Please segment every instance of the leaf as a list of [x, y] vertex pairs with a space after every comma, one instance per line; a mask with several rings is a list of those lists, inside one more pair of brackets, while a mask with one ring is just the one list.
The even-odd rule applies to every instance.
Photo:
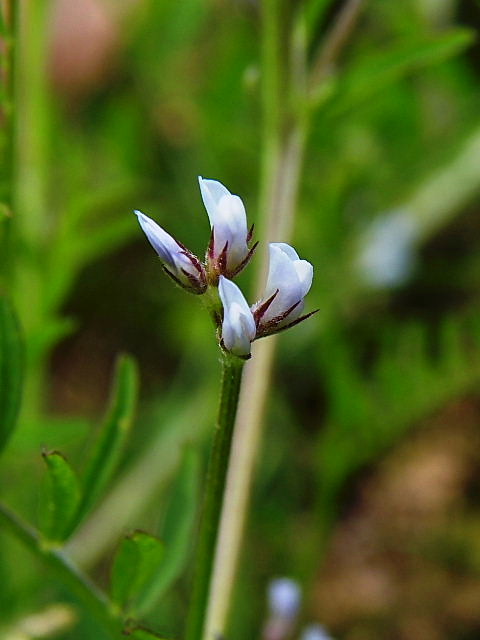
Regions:
[[127, 355], [121, 355], [117, 362], [109, 411], [102, 427], [95, 447], [87, 467], [83, 483], [83, 497], [78, 509], [77, 522], [81, 519], [98, 498], [110, 481], [117, 467], [133, 422], [133, 418], [138, 396], [138, 373], [135, 361]]
[[43, 514], [45, 518], [44, 535], [48, 540], [60, 542], [66, 539], [71, 532], [74, 524], [74, 518], [80, 498], [80, 490], [77, 476], [68, 462], [58, 451], [42, 453], [43, 458], [47, 466], [47, 484], [46, 501]]
[[123, 539], [114, 560], [112, 570], [111, 590], [112, 600], [126, 610], [130, 611], [135, 608], [135, 603], [141, 595], [143, 589], [152, 579], [158, 571], [164, 555], [164, 546], [160, 540], [142, 531], [137, 531]]
[[148, 612], [181, 574], [187, 564], [191, 549], [192, 533], [195, 522], [198, 502], [198, 491], [200, 475], [200, 460], [197, 452], [193, 449], [187, 447], [178, 477], [171, 492], [163, 527], [160, 538], [164, 541], [166, 551], [164, 560], [137, 606], [137, 611], [142, 614]]
[[461, 52], [473, 42], [474, 34], [471, 30], [459, 28], [451, 30], [439, 36], [418, 42], [401, 43], [387, 51], [372, 55], [350, 68], [339, 80], [333, 102], [332, 111], [336, 116], [365, 102], [373, 96], [402, 77], [421, 68], [438, 63]]
[[20, 406], [23, 377], [23, 364], [24, 354], [23, 343], [17, 318], [10, 303], [5, 297], [0, 297], [0, 451], [3, 449], [14, 429]]
[[135, 627], [137, 628], [125, 629], [123, 632], [124, 635], [132, 638], [135, 640], [167, 640], [162, 636], [160, 636], [153, 632], [143, 627]]

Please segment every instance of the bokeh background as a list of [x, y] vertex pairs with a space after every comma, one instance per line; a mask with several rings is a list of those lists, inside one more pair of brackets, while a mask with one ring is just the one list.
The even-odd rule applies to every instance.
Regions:
[[[313, 117], [300, 182], [293, 241], [300, 255], [315, 264], [315, 278], [307, 307], [321, 309], [314, 318], [281, 336], [230, 627], [230, 639], [260, 638], [268, 582], [287, 575], [300, 581], [305, 598], [299, 623], [322, 622], [334, 637], [349, 640], [472, 640], [480, 637], [480, 286], [479, 219], [480, 191], [479, 47], [480, 4], [475, 0], [369, 0], [343, 50], [334, 79]], [[38, 525], [46, 476], [40, 449], [59, 449], [79, 471], [104, 414], [117, 353], [126, 351], [138, 361], [141, 381], [139, 405], [129, 444], [108, 490], [68, 543], [71, 553], [101, 585], [107, 585], [111, 556], [122, 534], [136, 527], [161, 535], [166, 510], [184, 466], [185, 450], [200, 452], [182, 509], [179, 561], [168, 589], [147, 620], [168, 637], [181, 637], [189, 591], [195, 522], [217, 397], [218, 353], [210, 322], [197, 300], [171, 285], [131, 212], [138, 207], [199, 255], [204, 252], [209, 231], [196, 180], [198, 174], [220, 180], [245, 201], [250, 221], [258, 222], [261, 157], [261, 7], [253, 0], [43, 0], [19, 3], [20, 36], [14, 70], [3, 64], [4, 87], [15, 77], [16, 103], [4, 96], [1, 181], [1, 288], [13, 297], [25, 337], [27, 368], [20, 421], [1, 462], [0, 474], [3, 498]], [[0, 624], [7, 639], [47, 637], [103, 639], [102, 630], [45, 568], [15, 541], [0, 531]], [[46, 610], [56, 602], [71, 606], [77, 622], [50, 636], [21, 631], [26, 616]], [[310, 56], [334, 20], [343, 2], [312, 2]], [[281, 4], [287, 34], [298, 6], [284, 0]], [[253, 291], [253, 267], [239, 278], [246, 291]], [[10, 39], [4, 30], [1, 51], [8, 62]]]

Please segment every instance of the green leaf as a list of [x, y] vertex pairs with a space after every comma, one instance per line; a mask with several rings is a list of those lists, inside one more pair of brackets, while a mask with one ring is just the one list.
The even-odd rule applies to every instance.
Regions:
[[98, 498], [110, 481], [117, 467], [131, 428], [138, 395], [138, 373], [135, 361], [127, 355], [121, 355], [117, 362], [110, 407], [88, 464], [83, 483], [83, 496], [77, 515], [77, 522], [81, 519]]
[[16, 316], [10, 303], [5, 297], [0, 297], [0, 451], [4, 448], [14, 428], [18, 414], [20, 405], [23, 377], [23, 343], [19, 326]]
[[142, 592], [158, 571], [164, 555], [164, 547], [160, 540], [142, 531], [137, 531], [123, 539], [114, 560], [112, 571], [111, 590], [112, 600], [126, 610], [130, 611], [135, 608], [135, 604]]
[[44, 522], [44, 535], [48, 540], [60, 542], [66, 539], [71, 532], [74, 524], [74, 518], [80, 498], [80, 490], [77, 476], [68, 462], [58, 451], [42, 453], [43, 458], [47, 466], [47, 485], [46, 498], [43, 512]]
[[162, 636], [160, 636], [153, 632], [145, 628], [141, 627], [137, 627], [132, 629], [125, 629], [123, 633], [124, 635], [132, 638], [135, 640], [167, 640]]
[[337, 116], [347, 110], [366, 102], [367, 100], [404, 76], [417, 70], [440, 62], [459, 53], [471, 44], [474, 40], [474, 34], [471, 30], [459, 28], [429, 39], [418, 42], [403, 42], [386, 51], [371, 55], [350, 68], [339, 80], [334, 98], [332, 112]]
[[188, 561], [192, 546], [192, 536], [198, 504], [198, 488], [200, 484], [200, 460], [197, 452], [193, 449], [186, 448], [180, 472], [172, 489], [162, 531], [160, 537], [164, 541], [166, 551], [164, 561], [152, 580], [149, 587], [145, 589], [144, 595], [137, 605], [137, 611], [142, 614], [149, 611], [182, 573]]

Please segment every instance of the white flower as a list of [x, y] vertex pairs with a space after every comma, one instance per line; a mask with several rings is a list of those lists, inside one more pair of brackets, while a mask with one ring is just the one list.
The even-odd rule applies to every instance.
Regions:
[[314, 624], [309, 626], [305, 628], [301, 636], [301, 640], [333, 640], [331, 636], [327, 633], [324, 627], [318, 624]]
[[265, 293], [261, 301], [254, 306], [254, 313], [258, 328], [257, 337], [268, 335], [299, 322], [309, 316], [299, 317], [304, 307], [304, 298], [310, 289], [313, 276], [313, 267], [307, 260], [301, 260], [295, 250], [289, 245], [285, 243], [270, 243], [269, 248], [270, 263]]
[[225, 186], [217, 181], [199, 177], [199, 183], [203, 202], [207, 212], [212, 230], [212, 237], [207, 256], [211, 269], [216, 276], [223, 275], [232, 278], [247, 264], [253, 253], [255, 246], [249, 249], [248, 245], [251, 235], [247, 227], [246, 211], [242, 201], [239, 196], [231, 194]]
[[300, 606], [301, 598], [301, 591], [298, 583], [291, 579], [287, 578], [281, 578], [270, 581], [268, 592], [268, 600], [270, 612], [273, 616], [288, 619], [292, 619], [296, 617]]
[[222, 342], [226, 350], [242, 358], [248, 358], [250, 355], [250, 346], [256, 335], [256, 324], [252, 313], [241, 291], [237, 285], [223, 276], [219, 276], [219, 293], [222, 304], [223, 304], [224, 314], [222, 325]]
[[203, 293], [206, 289], [206, 277], [204, 268], [196, 256], [176, 240], [150, 218], [136, 209], [135, 213], [141, 227], [150, 243], [160, 257], [164, 265], [164, 269], [168, 275], [174, 279], [179, 285], [195, 293]]

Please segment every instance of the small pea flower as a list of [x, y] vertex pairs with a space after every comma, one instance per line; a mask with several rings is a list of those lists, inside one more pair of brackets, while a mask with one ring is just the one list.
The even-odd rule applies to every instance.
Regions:
[[140, 225], [150, 243], [161, 259], [163, 263], [163, 269], [177, 284], [189, 291], [196, 294], [202, 294], [206, 291], [207, 285], [206, 275], [204, 266], [197, 257], [182, 244], [174, 238], [149, 217], [139, 211], [135, 211]]
[[301, 636], [301, 640], [333, 640], [331, 636], [327, 632], [325, 628], [321, 625], [317, 624], [313, 624], [305, 628]]
[[274, 615], [284, 618], [292, 619], [296, 617], [298, 613], [301, 601], [301, 591], [297, 582], [289, 578], [278, 578], [270, 582], [268, 589], [268, 600], [270, 612]]
[[268, 603], [269, 613], [263, 629], [262, 640], [287, 640], [291, 635], [299, 610], [301, 602], [301, 589], [297, 582], [289, 578], [279, 578], [271, 581], [268, 587]]
[[222, 337], [221, 343], [224, 349], [242, 358], [246, 359], [250, 358], [251, 342], [255, 339], [256, 331], [256, 325], [253, 315], [243, 294], [237, 285], [223, 276], [219, 276], [219, 295], [223, 306]]
[[248, 264], [258, 244], [248, 248], [253, 232], [253, 225], [248, 231], [245, 207], [239, 196], [231, 194], [224, 185], [217, 181], [199, 177], [199, 184], [204, 205], [208, 215], [212, 232], [206, 258], [207, 264], [207, 272], [213, 285], [216, 284], [220, 275], [233, 278]]
[[304, 299], [311, 287], [313, 276], [313, 267], [308, 261], [300, 259], [296, 251], [289, 245], [285, 243], [269, 243], [269, 269], [264, 297], [256, 304], [252, 308], [257, 327], [257, 338], [267, 336], [295, 325], [311, 316], [315, 311], [303, 316], [300, 315], [304, 307]]

